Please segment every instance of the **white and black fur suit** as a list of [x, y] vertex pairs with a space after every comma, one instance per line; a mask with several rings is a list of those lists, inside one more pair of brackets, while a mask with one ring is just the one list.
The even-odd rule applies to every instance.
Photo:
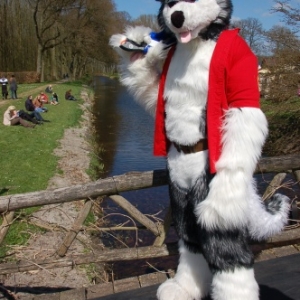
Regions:
[[[230, 0], [215, 0], [183, 1], [161, 0], [158, 18], [159, 24], [169, 38], [176, 39], [176, 48], [167, 74], [164, 92], [165, 106], [165, 126], [167, 138], [172, 144], [168, 151], [167, 158], [170, 182], [170, 195], [173, 218], [180, 240], [179, 246], [180, 256], [178, 268], [174, 278], [168, 280], [159, 287], [157, 297], [161, 300], [198, 300], [210, 293], [213, 300], [259, 300], [259, 288], [254, 276], [253, 265], [253, 256], [248, 243], [250, 239], [263, 240], [276, 233], [280, 232], [286, 222], [289, 209], [288, 197], [276, 194], [265, 204], [257, 194], [253, 174], [268, 132], [266, 117], [259, 108], [249, 107], [229, 108], [224, 114], [222, 125], [222, 149], [220, 157], [215, 163], [216, 173], [211, 175], [208, 162], [209, 150], [186, 154], [176, 149], [174, 143], [184, 146], [190, 146], [207, 137], [206, 113], [210, 64], [215, 47], [221, 32], [228, 28], [232, 12], [232, 4]], [[117, 34], [111, 37], [110, 43], [122, 58], [120, 67], [122, 84], [126, 86], [140, 104], [154, 116], [156, 108], [158, 89], [162, 66], [169, 50], [162, 41], [156, 43], [148, 51], [146, 55], [124, 51], [119, 47], [120, 41], [128, 38], [138, 43], [149, 42], [150, 27], [128, 27], [124, 34]], [[240, 81], [247, 75], [241, 74]]]

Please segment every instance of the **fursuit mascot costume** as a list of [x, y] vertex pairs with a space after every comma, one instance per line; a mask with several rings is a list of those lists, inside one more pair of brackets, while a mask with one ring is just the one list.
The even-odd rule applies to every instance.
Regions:
[[155, 117], [154, 148], [154, 155], [166, 155], [169, 174], [169, 186], [172, 216], [180, 240], [179, 245], [180, 260], [175, 277], [166, 281], [158, 289], [157, 298], [161, 300], [200, 300], [210, 293], [213, 300], [259, 300], [259, 287], [255, 279], [253, 267], [254, 260], [249, 244], [249, 240], [263, 240], [281, 231], [288, 219], [289, 207], [289, 200], [285, 195], [277, 194], [264, 203], [257, 193], [253, 173], [261, 154], [261, 150], [268, 132], [267, 119], [259, 107], [258, 66], [257, 60], [245, 41], [239, 36], [238, 29], [228, 29], [232, 12], [231, 0], [160, 0], [161, 4], [158, 15], [158, 23], [163, 31], [156, 33], [149, 28], [141, 26], [127, 28], [124, 34], [113, 35], [110, 40], [110, 44], [121, 57], [120, 71], [122, 84], [126, 86], [140, 104]]

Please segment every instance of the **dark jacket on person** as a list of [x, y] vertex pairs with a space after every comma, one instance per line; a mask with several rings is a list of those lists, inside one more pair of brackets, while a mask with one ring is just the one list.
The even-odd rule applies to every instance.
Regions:
[[33, 104], [31, 99], [27, 98], [27, 100], [25, 102], [25, 107], [27, 111], [33, 111], [35, 110], [35, 106]]

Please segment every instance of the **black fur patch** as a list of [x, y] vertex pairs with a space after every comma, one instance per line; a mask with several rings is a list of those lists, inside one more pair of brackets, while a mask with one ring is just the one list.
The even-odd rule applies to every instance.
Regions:
[[196, 217], [194, 211], [197, 204], [204, 200], [208, 193], [209, 183], [213, 176], [206, 170], [198, 179], [193, 189], [189, 190], [180, 189], [175, 183], [170, 182], [169, 186], [171, 203], [173, 220], [177, 233], [191, 253], [202, 253], [206, 259], [212, 272], [223, 271], [232, 271], [238, 267], [251, 268], [253, 264], [253, 255], [249, 246], [249, 235], [246, 228], [240, 228], [232, 230], [223, 230], [219, 229], [213, 230], [208, 230], [197, 223]]

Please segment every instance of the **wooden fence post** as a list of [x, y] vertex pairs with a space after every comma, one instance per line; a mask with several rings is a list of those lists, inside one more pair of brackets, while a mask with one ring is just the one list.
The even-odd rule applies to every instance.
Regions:
[[1, 226], [0, 227], [0, 245], [1, 245], [8, 231], [12, 221], [13, 221], [15, 212], [13, 211], [11, 211], [11, 212], [3, 214], [3, 221]]
[[273, 179], [267, 188], [264, 194], [263, 195], [263, 200], [267, 200], [268, 199], [274, 194], [276, 190], [281, 184], [285, 178], [287, 174], [285, 173], [280, 173], [276, 175], [275, 175]]
[[91, 209], [92, 205], [92, 200], [87, 200], [89, 201], [86, 201], [80, 213], [74, 223], [72, 227], [66, 236], [63, 242], [59, 248], [57, 252], [58, 255], [62, 257], [65, 256], [66, 253], [69, 248], [76, 237], [78, 233], [81, 229], [83, 223], [87, 217]]
[[164, 222], [159, 226], [160, 236], [157, 237], [154, 242], [153, 246], [158, 247], [162, 246], [166, 238], [168, 232], [170, 228], [172, 220], [171, 211], [171, 205], [170, 207], [169, 205], [168, 210], [164, 219]]
[[147, 217], [144, 215], [137, 209], [128, 201], [123, 197], [118, 195], [112, 195], [108, 197], [110, 198], [121, 207], [135, 219], [143, 225], [155, 235], [158, 236], [160, 233], [158, 229], [158, 226]]

